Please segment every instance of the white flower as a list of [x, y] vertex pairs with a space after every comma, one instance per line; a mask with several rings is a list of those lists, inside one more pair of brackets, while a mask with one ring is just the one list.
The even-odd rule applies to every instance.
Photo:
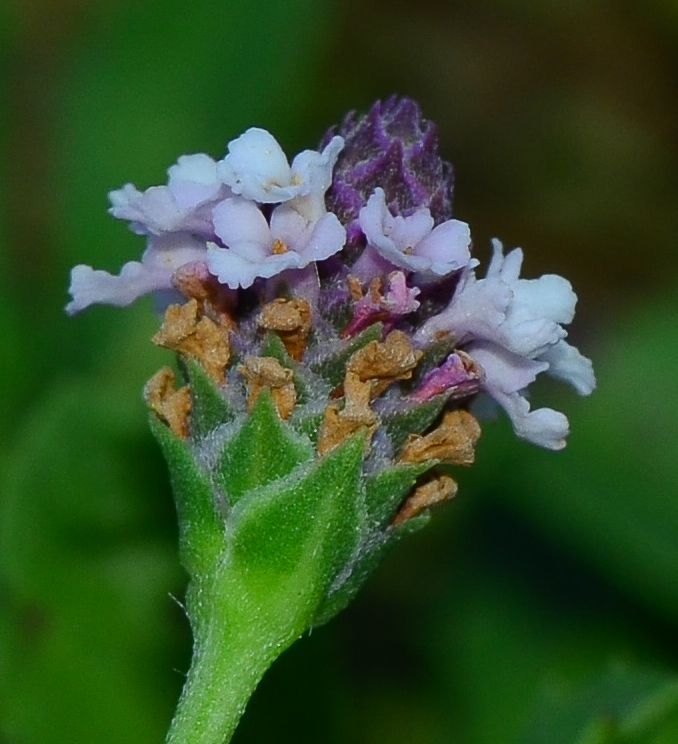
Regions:
[[438, 332], [445, 331], [452, 333], [458, 345], [481, 366], [484, 372], [483, 389], [507, 411], [517, 435], [550, 450], [564, 447], [569, 424], [563, 414], [546, 408], [532, 411], [524, 394], [526, 387], [543, 371], [570, 384], [582, 395], [590, 394], [596, 385], [591, 362], [564, 340], [567, 334], [561, 325], [570, 323], [574, 316], [576, 297], [569, 282], [557, 275], [546, 275], [534, 280], [519, 279], [523, 255], [519, 248], [504, 256], [501, 243], [494, 239], [492, 259], [485, 278], [478, 281], [470, 267], [465, 273], [448, 307], [425, 324], [416, 335], [420, 341], [430, 341]]
[[569, 424], [565, 415], [550, 408], [542, 408], [532, 411], [524, 392], [528, 386], [540, 372], [547, 371], [549, 366], [547, 362], [533, 360], [513, 353], [496, 344], [477, 340], [463, 349], [480, 367], [483, 373], [481, 388], [495, 400], [508, 414], [516, 434], [520, 437], [545, 448], [556, 450], [565, 447], [565, 439], [569, 431]]
[[309, 149], [300, 153], [293, 159], [291, 166], [279, 144], [268, 131], [258, 128], [251, 128], [228, 144], [228, 154], [218, 164], [218, 172], [220, 177], [233, 193], [260, 203], [280, 203], [294, 200], [294, 208], [309, 221], [317, 219], [325, 212], [324, 195], [332, 180], [332, 171], [344, 143], [341, 137], [335, 136], [321, 153]]
[[141, 296], [148, 293], [172, 288], [172, 277], [175, 271], [181, 267], [197, 261], [204, 261], [206, 257], [206, 250], [203, 242], [185, 233], [175, 233], [166, 236], [149, 238], [148, 245], [142, 256], [141, 262], [133, 261], [125, 263], [118, 275], [113, 275], [103, 270], [96, 270], [86, 265], [77, 265], [71, 271], [71, 281], [69, 289], [72, 299], [66, 306], [66, 313], [74, 314], [95, 303], [123, 306], [128, 305]]
[[207, 260], [209, 271], [230, 288], [251, 286], [257, 277], [270, 278], [285, 270], [303, 268], [312, 262], [325, 259], [337, 252], [343, 247], [345, 240], [345, 230], [333, 213], [325, 213], [318, 220], [310, 222], [289, 205], [282, 205], [273, 210], [269, 224], [256, 204], [243, 198], [236, 197], [220, 203], [214, 210], [214, 222], [216, 233], [225, 247], [221, 247], [213, 243], [208, 243]]
[[471, 239], [469, 225], [459, 220], [450, 219], [435, 227], [433, 218], [427, 208], [419, 209], [409, 216], [393, 216], [387, 206], [383, 189], [377, 187], [359, 214], [359, 224], [366, 237], [368, 245], [367, 252], [373, 249], [393, 266], [418, 273], [423, 280], [445, 276], [469, 264]]

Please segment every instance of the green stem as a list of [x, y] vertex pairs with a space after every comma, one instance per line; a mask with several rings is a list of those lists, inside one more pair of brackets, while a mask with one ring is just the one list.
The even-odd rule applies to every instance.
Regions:
[[[194, 651], [190, 669], [165, 744], [223, 744], [230, 741], [250, 697], [265, 672], [273, 662], [303, 631], [303, 624], [292, 617], [284, 618], [276, 617], [264, 611], [253, 616], [222, 597], [222, 601], [210, 601], [210, 592], [197, 589], [192, 598], [198, 612], [192, 615], [195, 637]], [[200, 605], [201, 600], [209, 602], [209, 609]]]
[[[353, 436], [313, 463], [302, 461], [308, 453], [297, 437], [283, 429], [276, 410], [268, 398], [262, 397], [242, 429], [226, 443], [219, 466], [226, 471], [229, 497], [236, 498], [225, 525], [216, 517], [210, 484], [192, 460], [190, 450], [164, 435], [164, 445], [174, 472], [181, 534], [182, 560], [191, 578], [186, 606], [194, 635], [194, 656], [166, 744], [222, 744], [229, 741], [259, 680], [277, 657], [312, 624], [333, 581], [356, 552], [360, 509], [363, 436]], [[281, 475], [280, 468], [286, 457], [289, 473]], [[271, 442], [256, 437], [264, 432]]]

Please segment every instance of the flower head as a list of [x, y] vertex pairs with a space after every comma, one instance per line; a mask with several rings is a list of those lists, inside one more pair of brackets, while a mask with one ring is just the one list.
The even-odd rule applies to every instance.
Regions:
[[255, 684], [267, 664], [306, 630], [331, 619], [349, 603], [388, 547], [426, 522], [431, 510], [458, 492], [450, 469], [472, 465], [481, 430], [475, 414], [481, 393], [505, 408], [519, 437], [552, 450], [563, 448], [569, 427], [566, 415], [549, 408], [530, 409], [525, 391], [543, 371], [588, 394], [595, 385], [591, 363], [566, 341], [564, 326], [573, 320], [576, 297], [565, 278], [549, 275], [533, 280], [520, 279], [522, 251], [505, 254], [498, 240], [485, 278], [476, 278], [469, 226], [451, 215], [451, 168], [438, 158], [436, 133], [412, 100], [392, 98], [359, 117], [352, 114], [327, 134], [319, 152], [304, 151], [289, 162], [275, 139], [263, 129], [250, 129], [228, 145], [228, 153], [220, 163], [203, 154], [184, 156], [169, 170], [168, 184], [139, 191], [129, 184], [111, 194], [111, 213], [147, 239], [141, 261], [127, 262], [117, 276], [81, 265], [72, 269], [70, 314], [97, 302], [124, 306], [144, 294], [173, 289], [178, 303], [169, 305], [153, 343], [176, 352], [183, 381], [175, 391], [175, 372], [164, 367], [144, 387], [152, 429], [168, 460], [177, 507], [182, 562], [192, 582], [185, 606], [196, 638], [193, 664], [169, 740], [192, 741], [197, 724], [226, 742], [244, 705], [233, 695], [234, 718], [224, 719], [218, 706], [202, 704], [201, 685], [216, 689], [232, 675], [233, 637], [246, 678]]
[[[319, 151], [305, 150], [289, 161], [271, 133], [253, 127], [228, 144], [226, 156], [219, 162], [204, 154], [184, 155], [168, 170], [168, 183], [139, 192], [131, 183], [110, 194], [112, 216], [128, 221], [132, 230], [146, 237], [147, 245], [140, 261], [127, 262], [117, 276], [81, 265], [72, 270], [70, 314], [97, 302], [124, 306], [143, 294], [171, 289], [198, 303], [195, 310], [222, 324], [246, 364], [248, 384], [258, 390], [273, 368], [284, 383], [288, 415], [296, 415], [296, 399], [305, 400], [291, 377], [270, 362], [270, 334], [277, 334], [295, 362], [308, 363], [314, 374], [334, 373], [307, 388], [320, 395], [344, 396], [344, 408], [327, 403], [322, 427], [324, 447], [366, 424], [379, 452], [397, 453], [399, 446], [390, 428], [379, 423], [398, 409], [426, 406], [439, 399], [454, 409], [474, 410], [479, 390], [505, 409], [518, 436], [550, 449], [563, 448], [569, 425], [564, 414], [545, 407], [531, 411], [526, 392], [541, 372], [569, 383], [583, 396], [593, 391], [595, 383], [591, 362], [565, 341], [577, 300], [570, 283], [553, 274], [530, 280], [521, 278], [522, 250], [505, 252], [497, 240], [485, 277], [476, 277], [469, 225], [451, 216], [452, 168], [438, 157], [436, 130], [410, 98], [393, 98], [375, 104], [365, 116], [350, 115], [327, 133]], [[358, 377], [351, 361], [366, 343], [370, 351]], [[412, 363], [402, 374], [395, 357], [402, 353]], [[237, 370], [224, 376], [225, 385], [238, 376]], [[259, 314], [253, 303], [270, 303]]]

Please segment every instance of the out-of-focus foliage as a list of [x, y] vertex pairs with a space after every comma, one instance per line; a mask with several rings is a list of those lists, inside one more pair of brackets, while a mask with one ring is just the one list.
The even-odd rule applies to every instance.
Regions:
[[534, 450], [526, 456], [524, 466], [529, 473], [531, 488], [522, 488], [524, 475], [509, 478], [510, 501], [545, 532], [550, 533], [592, 564], [619, 588], [646, 604], [675, 624], [678, 620], [678, 462], [676, 448], [678, 444], [677, 388], [678, 372], [678, 305], [675, 292], [624, 314], [610, 325], [607, 337], [601, 336], [597, 344], [599, 391], [588, 401], [579, 401], [567, 408], [574, 413], [577, 428], [570, 448], [553, 463]]
[[421, 533], [400, 544], [349, 610], [286, 651], [257, 690], [234, 741], [472, 744], [671, 744], [678, 739], [678, 492], [678, 305], [674, 237], [678, 232], [678, 98], [678, 15], [674, 2], [536, 2], [532, 0], [480, 0], [476, 3], [288, 0], [277, 2], [13, 0], [1, 8], [0, 57], [3, 77], [0, 255], [0, 742], [11, 744], [161, 741], [188, 661], [189, 634], [175, 597], [183, 593], [167, 475], [147, 428], [140, 392], [144, 380], [169, 358], [147, 342], [156, 324], [145, 302], [129, 309], [94, 308], [71, 320], [62, 316], [68, 267], [79, 261], [112, 270], [141, 252], [140, 240], [105, 214], [107, 191], [131, 180], [141, 188], [159, 182], [179, 154], [201, 150], [220, 157], [226, 141], [253, 124], [272, 129], [290, 153], [315, 144], [326, 127], [346, 112], [395, 91], [412, 95], [439, 126], [442, 151], [456, 166], [455, 215], [470, 222], [481, 258], [492, 235], [525, 247], [527, 273], [557, 272], [571, 278], [581, 298], [574, 341], [596, 364], [600, 388], [585, 401], [553, 385], [536, 391], [539, 402], [568, 412], [572, 439], [563, 453], [541, 452], [515, 440], [504, 420], [485, 425], [476, 467], [460, 474], [460, 495]]

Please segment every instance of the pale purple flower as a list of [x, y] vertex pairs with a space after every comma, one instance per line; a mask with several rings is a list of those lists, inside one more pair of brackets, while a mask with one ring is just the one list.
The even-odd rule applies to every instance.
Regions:
[[109, 211], [113, 216], [130, 222], [131, 229], [136, 233], [148, 236], [147, 246], [140, 261], [132, 261], [125, 264], [118, 275], [84, 265], [72, 268], [70, 290], [72, 299], [65, 308], [68, 313], [73, 314], [94, 303], [124, 306], [147, 293], [171, 289], [173, 273], [186, 264], [205, 260], [207, 253], [205, 239], [214, 237], [212, 214], [215, 204], [231, 194], [217, 176], [216, 162], [207, 155], [199, 153], [180, 157], [175, 165], [168, 169], [168, 185], [151, 187], [140, 193], [131, 183], [109, 193], [112, 206]]
[[383, 189], [377, 187], [359, 214], [359, 224], [367, 240], [367, 247], [352, 269], [358, 276], [370, 275], [381, 266], [395, 267], [417, 273], [423, 281], [443, 277], [468, 265], [470, 258], [471, 235], [468, 224], [456, 219], [450, 219], [434, 227], [434, 220], [428, 208], [420, 208], [408, 216], [393, 216], [388, 208]]
[[564, 340], [567, 334], [562, 325], [572, 322], [577, 297], [568, 282], [560, 276], [548, 275], [533, 280], [519, 279], [523, 251], [516, 249], [504, 256], [501, 243], [495, 239], [493, 243], [493, 256], [485, 278], [478, 280], [471, 268], [467, 269], [448, 307], [425, 323], [416, 336], [419, 341], [430, 341], [440, 332], [450, 332], [457, 343], [484, 371], [483, 389], [506, 410], [518, 435], [534, 443], [550, 449], [559, 449], [565, 446], [568, 424], [565, 415], [550, 409], [531, 410], [523, 392], [540, 372], [545, 372], [572, 385], [580, 394], [587, 395], [595, 388], [595, 380], [591, 363]]
[[509, 417], [516, 435], [532, 443], [548, 449], [557, 450], [565, 447], [565, 440], [569, 432], [569, 424], [565, 415], [550, 408], [541, 408], [531, 411], [525, 391], [540, 372], [548, 371], [549, 367], [547, 362], [527, 358], [511, 352], [499, 345], [490, 342], [476, 341], [464, 348], [468, 354], [480, 367], [483, 371], [482, 389], [504, 409]]
[[345, 231], [334, 214], [325, 212], [318, 220], [309, 222], [291, 206], [284, 204], [273, 210], [269, 223], [260, 209], [254, 202], [238, 197], [223, 201], [215, 208], [213, 217], [216, 234], [225, 247], [208, 242], [207, 261], [209, 271], [230, 288], [251, 286], [257, 277], [269, 278], [289, 269], [300, 269], [315, 261], [323, 260], [336, 253], [344, 246]]
[[97, 270], [85, 265], [77, 265], [71, 271], [71, 281], [69, 289], [72, 299], [66, 306], [66, 313], [74, 314], [93, 304], [109, 304], [117, 306], [127, 306], [139, 297], [150, 292], [172, 289], [172, 275], [181, 267], [197, 261], [204, 261], [206, 257], [205, 243], [186, 233], [173, 233], [162, 236], [151, 236], [140, 261], [130, 261], [125, 264], [117, 276], [103, 270]]
[[258, 128], [251, 128], [228, 144], [228, 153], [218, 165], [219, 176], [235, 194], [260, 203], [280, 203], [294, 200], [294, 208], [309, 221], [317, 219], [325, 212], [324, 195], [332, 180], [332, 171], [344, 143], [342, 137], [334, 136], [321, 152], [306, 150], [298, 154], [290, 165], [280, 145], [268, 131]]
[[129, 221], [131, 229], [138, 234], [159, 235], [174, 232], [192, 232], [208, 238], [213, 236], [211, 213], [214, 206], [218, 201], [229, 196], [230, 192], [217, 176], [217, 162], [204, 153], [180, 156], [176, 164], [168, 169], [168, 185], [150, 187], [142, 192], [130, 183], [108, 194], [112, 206], [108, 212], [116, 218]]
[[[424, 362], [413, 382], [401, 389], [406, 409], [442, 395], [453, 405], [478, 409], [484, 402], [504, 407], [518, 436], [552, 450], [564, 447], [569, 428], [565, 415], [548, 408], [529, 409], [528, 387], [543, 372], [570, 384], [584, 396], [596, 386], [591, 363], [566, 341], [565, 325], [572, 321], [577, 298], [565, 278], [549, 274], [533, 280], [520, 279], [522, 252], [519, 248], [504, 255], [501, 243], [493, 240], [493, 255], [485, 277], [476, 278], [469, 225], [452, 217], [452, 168], [439, 158], [436, 131], [410, 99], [395, 97], [374, 105], [364, 117], [350, 116], [326, 134], [318, 151], [304, 150], [290, 162], [276, 140], [268, 131], [253, 127], [229, 143], [226, 155], [218, 162], [203, 153], [182, 156], [169, 170], [166, 184], [141, 191], [129, 183], [110, 193], [111, 213], [147, 240], [141, 260], [125, 263], [118, 275], [79, 264], [71, 272], [69, 315], [96, 303], [127, 305], [144, 294], [174, 292], [174, 296], [201, 299], [205, 314], [227, 317], [238, 348], [259, 348], [260, 337], [253, 309], [254, 299], [264, 304], [291, 297], [304, 300], [319, 332], [308, 337], [308, 345], [328, 343], [340, 355], [354, 353], [351, 338], [374, 323], [373, 333], [387, 334], [395, 329], [408, 335]], [[307, 322], [303, 319], [300, 344], [306, 344]], [[254, 286], [255, 292], [239, 291]]]

